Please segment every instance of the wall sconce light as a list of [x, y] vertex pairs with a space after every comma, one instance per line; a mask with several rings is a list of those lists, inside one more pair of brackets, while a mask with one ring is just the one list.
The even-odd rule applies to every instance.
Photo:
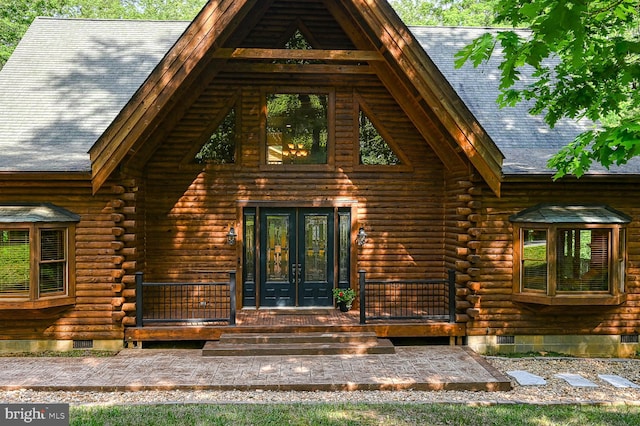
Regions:
[[366, 243], [367, 239], [367, 234], [365, 231], [364, 227], [360, 227], [357, 234], [356, 238], [356, 242], [358, 246], [362, 246]]
[[232, 246], [235, 245], [237, 237], [237, 234], [234, 227], [232, 226], [231, 226], [226, 236], [227, 236], [227, 243]]

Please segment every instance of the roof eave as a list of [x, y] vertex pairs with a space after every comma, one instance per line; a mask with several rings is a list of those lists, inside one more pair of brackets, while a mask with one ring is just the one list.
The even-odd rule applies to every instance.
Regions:
[[504, 156], [461, 99], [410, 31], [387, 2], [374, 0], [350, 0], [362, 12], [362, 16], [372, 28], [379, 28], [383, 33], [378, 36], [394, 60], [396, 65], [401, 68], [405, 75], [410, 76], [416, 89], [431, 108], [463, 152], [496, 195], [500, 196], [500, 188], [502, 180], [502, 163]]
[[201, 68], [203, 58], [210, 49], [221, 43], [220, 35], [239, 21], [238, 17], [250, 9], [258, 0], [222, 0], [218, 2], [208, 2], [202, 10], [152, 72], [143, 84], [89, 151], [92, 165], [92, 180], [93, 192], [96, 193], [116, 169], [135, 144], [142, 136], [151, 123], [156, 123], [162, 113], [171, 103], [175, 93], [187, 81], [195, 77], [191, 75]]

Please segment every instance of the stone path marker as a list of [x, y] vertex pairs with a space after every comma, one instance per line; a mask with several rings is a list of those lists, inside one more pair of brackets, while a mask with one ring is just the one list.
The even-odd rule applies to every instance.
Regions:
[[602, 380], [607, 382], [613, 386], [617, 388], [640, 388], [640, 386], [622, 377], [615, 375], [603, 375], [601, 374], [597, 376]]
[[554, 377], [560, 378], [564, 380], [572, 386], [579, 387], [598, 387], [598, 385], [591, 381], [578, 374], [564, 373], [556, 374]]
[[523, 370], [517, 370], [513, 371], [508, 371], [507, 374], [512, 377], [522, 386], [526, 386], [545, 385], [547, 381], [543, 378]]

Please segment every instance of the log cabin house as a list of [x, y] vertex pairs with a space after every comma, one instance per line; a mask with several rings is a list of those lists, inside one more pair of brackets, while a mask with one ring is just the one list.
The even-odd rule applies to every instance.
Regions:
[[[36, 19], [0, 75], [0, 351], [83, 348], [113, 349], [128, 343], [158, 340], [214, 340], [230, 328], [261, 331], [301, 329], [286, 321], [306, 317], [311, 329], [373, 330], [382, 337], [446, 337], [482, 352], [548, 350], [579, 354], [627, 356], [637, 351], [640, 328], [640, 253], [639, 162], [553, 182], [545, 160], [586, 127], [566, 120], [550, 130], [539, 117], [529, 116], [526, 105], [497, 109], [497, 62], [455, 70], [452, 55], [486, 29], [406, 27], [385, 0], [210, 0], [193, 22]], [[351, 313], [335, 314], [332, 289], [350, 287], [360, 294]], [[273, 324], [272, 312], [285, 312], [278, 325]]]

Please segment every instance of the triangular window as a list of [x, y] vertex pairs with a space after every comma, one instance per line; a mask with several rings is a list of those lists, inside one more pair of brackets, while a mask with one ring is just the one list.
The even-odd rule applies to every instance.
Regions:
[[359, 144], [360, 164], [365, 165], [400, 165], [401, 161], [369, 118], [361, 109], [359, 115]]
[[289, 40], [285, 44], [285, 49], [296, 50], [310, 50], [314, 48], [311, 45], [307, 40], [300, 30], [296, 30]]
[[[284, 44], [284, 48], [288, 50], [312, 50], [313, 46], [304, 35], [302, 31], [297, 28], [292, 35]], [[285, 60], [275, 60], [274, 63], [285, 64], [296, 64], [300, 65], [309, 64], [320, 63], [322, 62], [317, 60], [295, 59], [287, 59]]]
[[224, 164], [230, 164], [235, 163], [236, 147], [236, 110], [233, 106], [200, 150], [195, 156], [196, 162], [201, 163]]

